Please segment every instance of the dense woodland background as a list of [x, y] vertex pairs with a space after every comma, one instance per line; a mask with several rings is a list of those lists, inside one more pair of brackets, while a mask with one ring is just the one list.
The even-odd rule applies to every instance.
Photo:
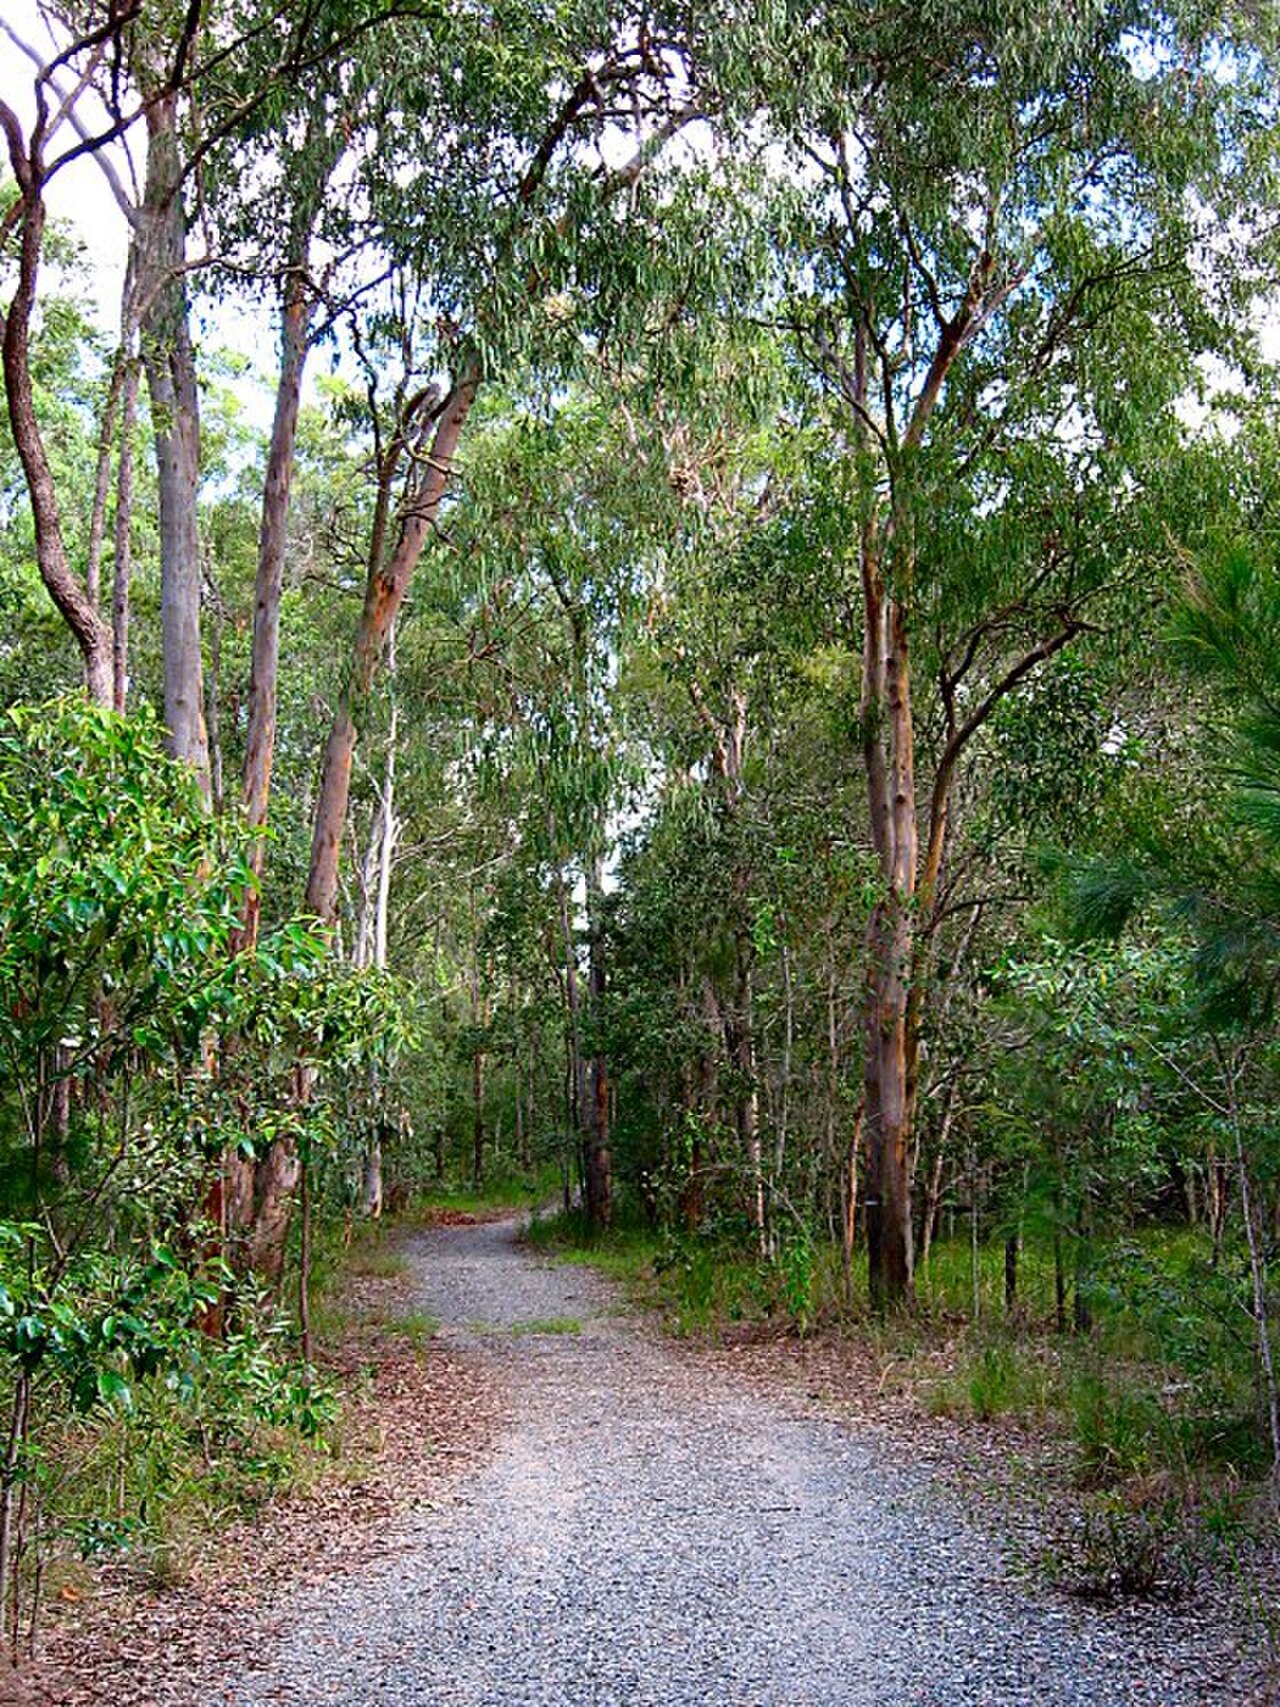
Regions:
[[[284, 1474], [297, 1432], [323, 1440], [337, 1400], [313, 1362], [308, 1274], [344, 1228], [452, 1185], [564, 1200], [562, 1237], [605, 1238], [650, 1266], [684, 1326], [737, 1316], [822, 1331], [905, 1310], [951, 1334], [956, 1372], [942, 1403], [1059, 1416], [1097, 1488], [1155, 1485], [1129, 1563], [1191, 1486], [1221, 1517], [1280, 1462], [1275, 1279], [1280, 1233], [1280, 589], [1275, 282], [1280, 241], [1280, 84], [1269, 8], [1209, 0], [612, 7], [599, 0], [456, 3], [47, 6], [29, 41], [6, 25], [2, 276], [6, 421], [0, 432], [0, 1399], [0, 1612], [21, 1650], [62, 1559], [149, 1546], [176, 1500]], [[118, 313], [47, 200], [67, 172], [118, 207], [129, 263]]]

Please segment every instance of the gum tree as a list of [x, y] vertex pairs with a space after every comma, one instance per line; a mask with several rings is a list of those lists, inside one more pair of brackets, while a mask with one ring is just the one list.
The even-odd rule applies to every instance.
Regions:
[[774, 268], [767, 309], [814, 386], [813, 410], [844, 466], [852, 643], [860, 656], [862, 764], [879, 889], [866, 936], [863, 1011], [871, 1289], [880, 1304], [912, 1296], [911, 1184], [917, 1107], [941, 931], [963, 903], [949, 872], [956, 785], [990, 716], [1092, 622], [1107, 621], [1104, 593], [1127, 575], [1149, 575], [1161, 551], [1149, 498], [1177, 396], [1195, 385], [1194, 356], [1209, 348], [1238, 351], [1242, 293], [1256, 275], [1233, 250], [1225, 215], [1252, 200], [1245, 127], [1267, 92], [1260, 64], [1225, 36], [1183, 33], [1173, 11], [1084, 5], [1041, 16], [975, 2], [942, 12], [838, 4], [797, 32], [723, 37], [719, 76], [767, 141], [757, 169], [773, 186]]

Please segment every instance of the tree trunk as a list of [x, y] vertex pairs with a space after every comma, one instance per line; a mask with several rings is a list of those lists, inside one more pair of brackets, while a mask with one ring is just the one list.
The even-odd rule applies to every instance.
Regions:
[[95, 610], [101, 610], [101, 569], [106, 533], [113, 453], [129, 357], [127, 346], [123, 341], [113, 362], [110, 382], [99, 430], [94, 489], [86, 551], [85, 585], [87, 597]]
[[861, 706], [864, 761], [873, 845], [879, 866], [882, 893], [869, 914], [866, 937], [866, 991], [864, 1009], [864, 1088], [868, 1183], [866, 1210], [870, 1299], [874, 1309], [911, 1302], [914, 1284], [913, 1234], [910, 1201], [910, 1150], [912, 1131], [912, 1046], [908, 1036], [910, 975], [915, 955], [915, 891], [918, 848], [907, 622], [897, 601], [888, 596], [870, 528], [862, 542], [864, 638]]
[[221, 726], [222, 662], [222, 642], [224, 623], [224, 608], [207, 559], [204, 582], [209, 592], [212, 611], [209, 638], [209, 669], [205, 678], [206, 696], [206, 724], [209, 755], [210, 803], [215, 814], [221, 818], [225, 806], [224, 765]]
[[473, 1052], [473, 1119], [472, 1174], [474, 1184], [478, 1187], [483, 1183], [484, 1173], [485, 1138], [484, 1114], [486, 1057], [480, 1042], [479, 1031], [488, 1021], [487, 997], [482, 996], [480, 966], [478, 956], [473, 959], [471, 997], [471, 1014], [475, 1040]]
[[567, 1041], [569, 1060], [569, 1117], [574, 1135], [580, 1134], [585, 1118], [587, 1103], [585, 1058], [583, 1054], [581, 1004], [577, 960], [577, 951], [569, 907], [569, 895], [562, 871], [557, 867], [556, 880], [558, 912], [564, 959], [564, 989], [568, 1022]]
[[605, 949], [602, 914], [603, 904], [603, 860], [599, 856], [592, 861], [588, 875], [588, 904], [590, 939], [589, 985], [594, 1046], [591, 1063], [587, 1135], [588, 1144], [586, 1176], [587, 1211], [591, 1227], [599, 1233], [608, 1229], [612, 1216], [612, 1167], [610, 1145], [609, 1076], [601, 1039], [606, 981]]
[[[259, 541], [245, 755], [242, 778], [242, 794], [246, 824], [252, 832], [263, 830], [268, 818], [276, 725], [281, 599], [299, 408], [314, 308], [305, 272], [306, 243], [301, 254], [292, 253], [283, 293], [281, 320], [281, 357], [272, 430], [264, 483]], [[249, 944], [257, 939], [261, 896], [256, 884], [246, 892], [242, 915], [242, 937]], [[251, 867], [260, 881], [265, 865], [266, 841], [256, 834], [249, 849]]]
[[200, 457], [198, 391], [185, 285], [186, 235], [182, 193], [183, 174], [176, 129], [177, 96], [169, 92], [147, 105], [147, 176], [138, 232], [138, 283], [142, 358], [148, 381], [158, 480], [164, 709], [170, 752], [192, 767], [207, 800], [210, 792], [209, 755], [205, 722], [201, 638], [201, 571], [197, 501]]
[[345, 827], [358, 722], [385, 649], [391, 629], [436, 518], [451, 476], [458, 443], [480, 385], [478, 367], [467, 361], [437, 419], [429, 449], [417, 459], [415, 484], [404, 507], [398, 539], [388, 561], [372, 563], [353, 654], [326, 745], [305, 900], [309, 910], [327, 926], [336, 919], [340, 847]]
[[921, 1265], [927, 1264], [937, 1232], [941, 1206], [942, 1187], [945, 1174], [945, 1152], [941, 1143], [930, 1171], [921, 1221], [921, 1240], [920, 1259]]
[[1055, 1327], [1059, 1337], [1067, 1334], [1066, 1279], [1062, 1232], [1062, 1215], [1065, 1208], [1060, 1187], [1055, 1197], [1053, 1234], [1052, 1241], [1054, 1269]]
[[844, 1298], [846, 1309], [851, 1309], [853, 1304], [853, 1254], [856, 1242], [857, 1214], [859, 1190], [859, 1158], [862, 1147], [864, 1127], [864, 1109], [860, 1103], [855, 1116], [843, 1178], [841, 1225], [841, 1249]]
[[773, 1161], [774, 1181], [781, 1186], [789, 1136], [791, 1083], [793, 1072], [795, 1026], [795, 1001], [794, 976], [789, 946], [784, 939], [780, 953], [783, 982], [784, 1010], [784, 1031], [778, 1105], [778, 1116]]
[[1215, 1270], [1220, 1266], [1225, 1232], [1228, 1206], [1227, 1171], [1225, 1160], [1217, 1154], [1216, 1150], [1211, 1150], [1208, 1163], [1209, 1183], [1209, 1208], [1212, 1248], [1212, 1265]]
[[378, 1220], [382, 1215], [384, 1203], [383, 1151], [380, 1125], [375, 1125], [364, 1157], [362, 1203], [363, 1213], [368, 1219]]
[[301, 1202], [300, 1207], [299, 1311], [303, 1360], [309, 1365], [313, 1360], [313, 1347], [310, 1305], [311, 1244], [312, 1226], [310, 1180], [307, 1163], [304, 1159], [300, 1164], [299, 1171]]
[[22, 1461], [28, 1435], [30, 1412], [30, 1377], [24, 1370], [16, 1375], [12, 1401], [9, 1432], [3, 1465], [0, 1469], [0, 1627], [3, 1627], [5, 1611], [17, 1600], [15, 1561], [20, 1539], [16, 1522], [17, 1498], [23, 1484]]
[[762, 1254], [766, 1243], [766, 1225], [763, 1165], [759, 1115], [759, 1088], [757, 1070], [754, 1001], [754, 945], [749, 938], [740, 938], [732, 1056], [738, 1083], [735, 1108], [740, 1154], [746, 1166], [749, 1195], [749, 1212]]
[[131, 348], [125, 372], [121, 419], [119, 456], [117, 465], [112, 598], [112, 703], [117, 712], [123, 713], [127, 706], [129, 678], [129, 641], [132, 567], [132, 525], [134, 494], [134, 438], [137, 415], [139, 368], [136, 351]]
[[[293, 1195], [299, 1184], [300, 1164], [296, 1143], [291, 1137], [274, 1141], [256, 1169], [256, 1200], [251, 1237], [248, 1242], [250, 1267], [270, 1282], [278, 1282], [283, 1274], [288, 1228]], [[299, 1101], [305, 1100], [306, 1088], [298, 1083], [294, 1094]]]
[[111, 635], [94, 604], [70, 567], [63, 533], [55, 483], [35, 410], [30, 363], [30, 320], [34, 308], [45, 217], [36, 164], [18, 175], [25, 208], [20, 227], [18, 282], [3, 325], [3, 360], [5, 391], [12, 434], [22, 467], [32, 509], [37, 567], [46, 588], [71, 631], [81, 654], [87, 696], [97, 705], [110, 706], [112, 698]]

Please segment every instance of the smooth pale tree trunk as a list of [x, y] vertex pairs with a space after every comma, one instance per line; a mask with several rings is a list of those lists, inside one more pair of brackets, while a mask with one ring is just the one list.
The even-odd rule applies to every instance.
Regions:
[[139, 364], [136, 352], [131, 348], [126, 366], [121, 414], [120, 445], [116, 476], [111, 644], [112, 654], [112, 700], [115, 711], [124, 713], [128, 698], [132, 563], [132, 523], [134, 500], [134, 443], [139, 383]]
[[27, 487], [32, 512], [37, 566], [46, 589], [70, 630], [80, 651], [87, 697], [97, 705], [110, 706], [112, 699], [112, 656], [110, 631], [71, 566], [62, 529], [56, 486], [35, 409], [30, 362], [30, 323], [35, 301], [46, 211], [35, 176], [38, 167], [25, 163], [11, 137], [10, 153], [26, 208], [20, 226], [17, 286], [3, 321], [3, 369], [9, 421]]
[[366, 1218], [376, 1220], [382, 1217], [384, 1203], [383, 1147], [380, 1128], [375, 1128], [368, 1145], [364, 1159], [362, 1198], [362, 1209]]
[[[387, 966], [388, 925], [392, 874], [401, 825], [395, 810], [396, 759], [398, 738], [398, 706], [393, 696], [389, 722], [385, 769], [362, 875], [362, 904], [356, 932], [353, 959], [356, 966], [383, 969]], [[364, 1160], [362, 1199], [364, 1215], [375, 1219], [381, 1217], [384, 1200], [382, 1123], [378, 1120], [372, 1128]], [[382, 1087], [375, 1067], [370, 1076], [371, 1101], [376, 1109], [381, 1103]], [[394, 672], [394, 640], [392, 636], [389, 668]]]
[[596, 1044], [590, 1064], [587, 1130], [586, 1187], [588, 1217], [594, 1230], [605, 1231], [611, 1223], [613, 1188], [610, 1143], [610, 1111], [608, 1066], [600, 1041], [606, 985], [606, 960], [603, 926], [603, 860], [599, 856], [592, 862], [588, 876], [588, 909], [590, 924], [589, 992]]
[[157, 472], [161, 570], [161, 618], [165, 717], [170, 751], [193, 769], [207, 800], [210, 794], [210, 764], [205, 720], [201, 631], [201, 571], [197, 499], [200, 468], [200, 433], [198, 391], [185, 285], [186, 233], [182, 194], [183, 171], [177, 136], [177, 96], [166, 93], [147, 106], [147, 175], [137, 237], [141, 351], [149, 390]]
[[582, 1040], [582, 1007], [575, 937], [570, 915], [569, 894], [562, 869], [558, 868], [555, 879], [564, 971], [563, 986], [566, 1006], [569, 1077], [569, 1115], [572, 1131], [577, 1134], [581, 1132], [587, 1104], [586, 1072]]
[[[280, 613], [300, 402], [318, 301], [311, 279], [312, 240], [333, 173], [346, 142], [342, 128], [317, 111], [308, 121], [306, 140], [296, 160], [297, 181], [285, 253], [280, 299], [280, 358], [261, 509], [242, 797], [246, 822], [252, 833], [264, 829], [268, 819], [277, 717]], [[242, 935], [247, 942], [256, 941], [260, 896], [255, 886], [247, 893], [242, 914]], [[256, 834], [250, 845], [250, 864], [259, 881], [265, 866], [266, 841]]]
[[[259, 534], [245, 752], [240, 794], [246, 823], [253, 834], [248, 859], [256, 881], [245, 890], [236, 945], [251, 948], [257, 941], [267, 843], [261, 832], [268, 820], [277, 718], [280, 613], [300, 402], [316, 304], [309, 280], [311, 237], [330, 173], [343, 144], [335, 128], [323, 172], [299, 194], [290, 228], [280, 303], [280, 356], [272, 429], [265, 472]], [[280, 1140], [284, 1154], [273, 1159], [260, 1180], [255, 1159], [230, 1151], [224, 1161], [229, 1230], [235, 1238], [256, 1219], [255, 1196], [272, 1222], [287, 1228], [287, 1204], [283, 1220], [275, 1196], [297, 1177], [296, 1159], [290, 1160], [291, 1141]], [[260, 1238], [255, 1225], [250, 1240], [255, 1246]], [[377, 1187], [380, 1204], [380, 1165]]]
[[787, 942], [783, 941], [781, 948], [781, 963], [784, 1003], [784, 1032], [778, 1102], [778, 1112], [773, 1161], [774, 1180], [780, 1185], [786, 1156], [790, 1124], [790, 1104], [793, 1069], [795, 1029], [795, 991], [791, 952]]
[[731, 1055], [739, 1088], [735, 1104], [735, 1117], [740, 1153], [746, 1168], [748, 1191], [748, 1209], [761, 1251], [765, 1250], [767, 1239], [757, 1066], [754, 991], [754, 946], [749, 937], [739, 938]]
[[113, 457], [129, 358], [127, 346], [123, 341], [113, 362], [107, 397], [99, 429], [94, 489], [86, 551], [85, 585], [87, 597], [95, 609], [101, 609], [101, 570], [106, 537]]
[[[242, 795], [246, 824], [253, 833], [263, 830], [268, 818], [277, 718], [280, 615], [290, 499], [300, 403], [314, 310], [305, 272], [305, 254], [292, 257], [283, 292], [281, 319], [281, 354], [270, 443], [264, 482], [255, 591], [254, 618]], [[256, 941], [260, 910], [260, 893], [256, 884], [247, 891], [243, 907], [241, 934], [246, 944]], [[266, 838], [256, 834], [249, 847], [250, 864], [259, 883], [265, 866]]]
[[[488, 994], [483, 985], [480, 957], [477, 949], [472, 956], [470, 991], [472, 1028], [474, 1036], [472, 1067], [472, 1178], [477, 1187], [483, 1183], [485, 1159], [485, 1132], [486, 1054], [480, 1042], [481, 1029], [487, 1026], [489, 1018]], [[478, 936], [478, 918], [473, 903], [473, 930]]]

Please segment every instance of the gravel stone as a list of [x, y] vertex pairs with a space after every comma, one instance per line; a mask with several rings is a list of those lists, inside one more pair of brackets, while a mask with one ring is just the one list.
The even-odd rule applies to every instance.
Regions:
[[[459, 1477], [436, 1508], [404, 1519], [378, 1566], [298, 1594], [260, 1671], [227, 1681], [217, 1701], [244, 1707], [619, 1707], [1071, 1707], [1168, 1707], [1247, 1700], [1190, 1614], [1091, 1610], [1014, 1580], [986, 1537], [926, 1473], [895, 1461], [886, 1440], [816, 1419], [667, 1347], [648, 1326], [618, 1313], [615, 1291], [597, 1274], [544, 1262], [520, 1245], [514, 1222], [428, 1230], [407, 1249], [420, 1274], [420, 1300], [449, 1340], [490, 1360], [512, 1403], [512, 1423], [486, 1459]], [[526, 1331], [568, 1317], [582, 1324], [580, 1333]]]

